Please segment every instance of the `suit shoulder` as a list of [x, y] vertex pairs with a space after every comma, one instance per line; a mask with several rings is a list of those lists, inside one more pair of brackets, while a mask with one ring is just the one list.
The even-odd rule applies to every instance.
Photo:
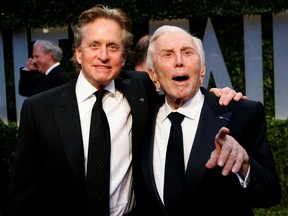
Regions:
[[231, 106], [232, 105], [236, 107], [238, 107], [238, 106], [243, 108], [244, 109], [264, 109], [264, 106], [262, 102], [254, 100], [246, 99], [240, 99], [239, 101], [235, 101], [231, 102]]
[[71, 78], [69, 73], [60, 65], [57, 66], [51, 70], [53, 71], [49, 72], [54, 75], [56, 77], [61, 77], [67, 79], [65, 80], [70, 80]]
[[121, 80], [123, 80], [127, 79], [132, 80], [132, 79], [137, 80], [142, 84], [145, 86], [151, 87], [153, 88], [155, 87], [148, 74], [149, 73], [143, 72], [141, 72], [133, 70], [122, 70], [118, 78]]
[[260, 112], [260, 113], [264, 112], [264, 105], [260, 101], [244, 99], [240, 99], [239, 101], [235, 101], [232, 99], [227, 106], [223, 106], [219, 104], [219, 97], [216, 96], [207, 89], [203, 88], [201, 88], [201, 90], [205, 97], [205, 101], [214, 112], [215, 113], [229, 112], [231, 111], [235, 112], [239, 112], [243, 114], [247, 114], [253, 112]]
[[136, 77], [145, 78], [149, 78], [148, 73], [144, 72], [137, 71], [133, 70], [122, 70], [119, 77], [122, 78], [132, 78]]
[[39, 93], [27, 98], [27, 100], [31, 101], [33, 103], [46, 103], [52, 100], [56, 101], [59, 96], [60, 98], [60, 96], [66, 87], [68, 85], [66, 84], [59, 86], [40, 93]]

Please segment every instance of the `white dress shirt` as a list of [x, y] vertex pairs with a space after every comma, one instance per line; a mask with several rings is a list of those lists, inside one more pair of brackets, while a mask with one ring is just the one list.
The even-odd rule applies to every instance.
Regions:
[[[103, 108], [106, 114], [110, 128], [111, 144], [110, 178], [110, 215], [113, 216], [122, 215], [130, 210], [134, 202], [132, 188], [132, 143], [131, 139], [132, 125], [131, 109], [126, 99], [121, 92], [117, 91], [115, 87], [114, 81], [104, 88], [110, 92], [104, 95], [103, 102]], [[95, 95], [93, 93], [97, 90], [86, 80], [81, 71], [76, 84], [76, 94], [80, 117], [84, 149], [85, 171], [86, 172], [87, 167], [88, 145], [89, 141], [90, 121], [92, 108], [96, 99]]]
[[[167, 116], [173, 111], [167, 103], [165, 98], [165, 103], [159, 110], [156, 121], [156, 127], [154, 144], [153, 159], [153, 169], [157, 188], [160, 196], [163, 202], [164, 188], [164, 177], [165, 169], [166, 153], [169, 136], [171, 123]], [[183, 137], [183, 144], [185, 168], [187, 167], [189, 157], [199, 120], [201, 111], [204, 101], [204, 97], [199, 89], [197, 94], [176, 111], [184, 115], [185, 117], [181, 123], [182, 127]]]

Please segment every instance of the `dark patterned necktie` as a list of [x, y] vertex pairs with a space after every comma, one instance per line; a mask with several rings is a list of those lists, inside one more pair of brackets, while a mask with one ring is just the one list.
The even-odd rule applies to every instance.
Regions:
[[165, 207], [167, 211], [168, 215], [174, 215], [178, 212], [176, 210], [182, 193], [182, 189], [184, 181], [185, 171], [184, 161], [183, 144], [183, 139], [181, 123], [185, 116], [177, 112], [173, 112], [168, 115], [168, 117], [171, 122], [171, 126], [166, 155], [164, 187], [164, 199]]
[[110, 133], [109, 126], [106, 115], [102, 107], [102, 101], [103, 95], [108, 91], [104, 90], [100, 90], [95, 93], [97, 99], [94, 105], [92, 110], [90, 130], [89, 141], [88, 155], [87, 174], [86, 180], [87, 192], [87, 200], [88, 216], [108, 216], [110, 211], [109, 206], [109, 196], [110, 174]]

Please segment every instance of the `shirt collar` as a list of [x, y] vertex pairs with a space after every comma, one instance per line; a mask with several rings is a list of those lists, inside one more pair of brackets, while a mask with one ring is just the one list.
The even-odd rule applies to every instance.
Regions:
[[58, 62], [49, 67], [47, 71], [45, 73], [46, 76], [50, 73], [52, 69], [53, 69], [57, 66], [60, 65], [60, 62]]
[[[76, 96], [79, 103], [83, 102], [84, 101], [93, 95], [96, 90], [97, 92], [97, 90], [94, 86], [90, 84], [84, 76], [82, 70], [81, 70], [78, 77], [76, 85]], [[115, 84], [113, 79], [105, 88], [105, 89], [114, 95], [115, 95]]]
[[168, 104], [166, 99], [165, 97], [165, 102], [163, 106], [159, 109], [163, 109], [163, 112], [159, 112], [162, 113], [159, 117], [162, 123], [164, 121], [171, 112], [178, 112], [191, 119], [195, 119], [197, 113], [201, 111], [202, 106], [204, 102], [204, 95], [202, 94], [200, 89], [199, 89], [195, 96], [189, 100], [182, 106], [176, 110], [172, 110]]

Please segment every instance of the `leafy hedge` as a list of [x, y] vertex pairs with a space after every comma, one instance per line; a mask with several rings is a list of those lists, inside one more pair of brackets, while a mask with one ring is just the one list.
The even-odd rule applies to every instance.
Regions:
[[210, 16], [232, 17], [242, 15], [246, 15], [283, 12], [288, 8], [288, 4], [287, 0], [279, 0], [275, 1], [267, 0], [256, 1], [240, 0], [192, 0], [157, 0], [159, 1], [151, 0], [105, 0], [101, 1], [89, 0], [63, 0], [59, 1], [53, 0], [49, 1], [45, 0], [0, 0], [0, 28], [14, 29], [22, 27], [29, 28], [37, 28], [73, 25], [81, 12], [99, 3], [115, 7], [123, 8], [129, 15], [132, 20], [137, 23], [146, 22], [150, 20], [155, 20], [181, 18], [198, 18]]
[[9, 180], [11, 175], [11, 172], [13, 168], [14, 156], [16, 140], [17, 138], [18, 128], [16, 123], [11, 123], [8, 125], [4, 124], [0, 119], [0, 215], [6, 215], [7, 207], [7, 197]]
[[273, 153], [275, 158], [277, 169], [281, 184], [282, 188], [282, 199], [280, 205], [267, 209], [255, 209], [255, 216], [284, 216], [288, 215], [288, 158], [288, 120], [277, 120], [268, 118], [267, 121], [268, 138], [270, 142]]

